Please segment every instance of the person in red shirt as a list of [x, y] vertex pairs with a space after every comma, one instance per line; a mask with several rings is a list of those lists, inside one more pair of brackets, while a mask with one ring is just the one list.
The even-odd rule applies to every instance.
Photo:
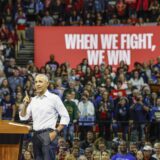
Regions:
[[[15, 21], [16, 23], [16, 27], [19, 41], [18, 44], [19, 47], [17, 48], [20, 48], [20, 46], [24, 47], [25, 43], [26, 35], [25, 37], [26, 32], [25, 34], [26, 24], [26, 19], [25, 15], [22, 10], [21, 7], [18, 11], [18, 14]], [[19, 49], [17, 50], [19, 51]]]

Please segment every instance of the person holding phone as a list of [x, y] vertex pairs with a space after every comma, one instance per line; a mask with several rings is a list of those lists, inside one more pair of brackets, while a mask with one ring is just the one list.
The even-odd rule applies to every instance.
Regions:
[[[65, 125], [68, 125], [70, 120], [69, 115], [64, 105], [61, 100], [58, 96], [54, 94], [49, 92], [48, 89], [49, 81], [47, 76], [43, 74], [38, 74], [35, 78], [35, 86], [36, 96], [32, 98], [30, 98], [28, 94], [24, 97], [23, 103], [23, 107], [19, 114], [20, 120], [28, 120], [32, 115], [33, 125], [34, 134], [33, 137], [33, 148], [35, 159], [36, 160], [54, 160], [55, 158], [56, 137], [60, 131], [64, 128]], [[57, 124], [58, 117], [60, 117], [60, 121], [58, 125]]]

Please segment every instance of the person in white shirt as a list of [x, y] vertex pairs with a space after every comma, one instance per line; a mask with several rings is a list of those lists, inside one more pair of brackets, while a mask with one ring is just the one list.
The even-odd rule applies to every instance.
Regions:
[[133, 87], [136, 87], [139, 91], [141, 89], [144, 84], [144, 81], [140, 74], [138, 70], [134, 70], [133, 72], [133, 76], [130, 80], [130, 82], [131, 82]]
[[[64, 105], [61, 100], [58, 96], [54, 94], [49, 92], [48, 89], [49, 81], [47, 76], [43, 74], [38, 74], [35, 78], [35, 84], [36, 96], [32, 98], [30, 98], [27, 93], [23, 101], [24, 106], [23, 107], [19, 114], [20, 119], [23, 120], [28, 120], [32, 115], [33, 123], [33, 128], [34, 132], [33, 139], [33, 148], [34, 152], [35, 160], [54, 160], [55, 158], [56, 137], [60, 131], [64, 128], [65, 125], [68, 125], [70, 120], [69, 115]], [[58, 127], [57, 124], [58, 116], [60, 116], [60, 121]]]
[[80, 101], [78, 105], [80, 119], [79, 117], [79, 129], [81, 133], [80, 134], [80, 138], [83, 140], [85, 138], [87, 131], [93, 130], [94, 123], [95, 119], [95, 110], [94, 105], [89, 99], [89, 93], [85, 92], [87, 93], [83, 93]]

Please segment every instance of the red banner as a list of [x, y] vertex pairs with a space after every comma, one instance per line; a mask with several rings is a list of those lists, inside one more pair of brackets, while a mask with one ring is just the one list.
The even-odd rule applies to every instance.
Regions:
[[49, 56], [54, 53], [55, 57], [55, 60], [61, 63], [68, 62], [71, 67], [76, 67], [80, 63], [81, 63], [83, 58], [87, 58], [90, 65], [101, 65], [99, 64], [104, 63], [114, 66], [112, 67], [117, 67], [122, 60], [126, 62], [130, 67], [132, 69], [134, 62], [147, 62], [152, 59], [156, 59], [160, 54], [160, 26], [154, 26], [152, 27], [148, 26], [142, 27], [116, 26], [108, 27], [103, 26], [99, 27], [35, 27], [35, 64], [39, 67], [44, 66], [47, 61], [49, 61]]

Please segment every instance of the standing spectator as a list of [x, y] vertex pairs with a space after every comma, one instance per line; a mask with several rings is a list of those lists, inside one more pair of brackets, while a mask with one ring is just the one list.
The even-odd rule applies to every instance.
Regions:
[[55, 59], [54, 55], [52, 54], [50, 55], [50, 59], [47, 63], [46, 61], [46, 66], [48, 64], [51, 68], [53, 72], [55, 72], [59, 66], [59, 64]]
[[94, 129], [92, 127], [94, 122], [95, 116], [95, 111], [93, 103], [89, 100], [89, 94], [86, 93], [82, 95], [81, 100], [78, 105], [79, 111], [80, 111], [79, 126], [80, 124], [81, 138], [83, 139], [85, 135], [86, 131]]
[[22, 9], [21, 7], [18, 11], [18, 12], [17, 16], [15, 20], [16, 26], [18, 37], [19, 42], [18, 43], [18, 52], [20, 48], [20, 47], [24, 47], [25, 46], [26, 36], [26, 26], [27, 20], [25, 14]]
[[[12, 29], [10, 33], [8, 39], [8, 44], [9, 42], [8, 47], [9, 48], [11, 49], [9, 50], [14, 50], [12, 52], [14, 51], [15, 52], [17, 53], [18, 51], [18, 39], [19, 41], [17, 33], [15, 29]], [[12, 56], [13, 54], [12, 58], [14, 58], [15, 57], [16, 59], [16, 55], [12, 53]]]
[[142, 101], [143, 99], [142, 95], [138, 95], [140, 96], [137, 96], [136, 101], [130, 108], [130, 119], [134, 121], [133, 122], [136, 126], [136, 128], [139, 132], [139, 139], [145, 139], [145, 128], [147, 121], [147, 116], [149, 109], [149, 107], [145, 105]]
[[8, 42], [9, 34], [9, 30], [5, 23], [3, 22], [0, 29], [0, 39], [2, 42], [3, 43], [7, 43]]
[[107, 138], [105, 139], [110, 139], [111, 137], [111, 129], [110, 131], [112, 121], [113, 119], [113, 110], [114, 108], [113, 103], [109, 98], [109, 96], [108, 91], [107, 93], [106, 91], [102, 93], [102, 99], [100, 105], [99, 103], [98, 112], [97, 119], [99, 126], [99, 130], [100, 136]]
[[116, 107], [115, 110], [116, 108], [115, 115], [115, 120], [117, 121], [120, 133], [121, 131], [123, 135], [122, 135], [124, 140], [128, 139], [127, 138], [128, 129], [129, 125], [128, 127], [129, 116], [129, 112], [128, 99], [125, 97], [121, 97], [118, 103], [115, 107]]
[[149, 63], [148, 65], [145, 61], [143, 64], [143, 70], [145, 73], [147, 77], [148, 81], [148, 84], [150, 82], [151, 78], [151, 68], [149, 67]]
[[150, 138], [152, 138], [156, 140], [156, 139], [160, 140], [160, 133], [159, 135], [160, 131], [160, 98], [157, 98], [156, 103], [156, 104], [152, 106], [151, 111], [151, 122], [150, 135], [151, 133], [150, 137], [151, 136]]
[[148, 11], [149, 4], [149, 0], [137, 0], [137, 5], [136, 9], [138, 13], [138, 15], [144, 17], [146, 12]]
[[136, 87], [140, 90], [144, 84], [144, 81], [140, 74], [138, 70], [134, 70], [133, 72], [133, 76], [130, 80], [130, 81], [132, 84], [132, 86]]
[[35, 21], [36, 19], [35, 20], [36, 14], [36, 0], [30, 0], [26, 6], [25, 5], [26, 9], [26, 13], [27, 21], [32, 22], [30, 21]]
[[78, 114], [79, 114], [78, 112], [78, 108], [75, 102], [72, 101], [71, 97], [71, 93], [68, 92], [66, 96], [66, 98], [64, 102], [64, 104], [69, 114], [70, 118], [70, 123], [67, 127], [66, 125], [63, 131], [65, 139], [70, 139], [68, 140], [73, 141], [74, 133], [75, 122], [76, 124], [79, 117]]

